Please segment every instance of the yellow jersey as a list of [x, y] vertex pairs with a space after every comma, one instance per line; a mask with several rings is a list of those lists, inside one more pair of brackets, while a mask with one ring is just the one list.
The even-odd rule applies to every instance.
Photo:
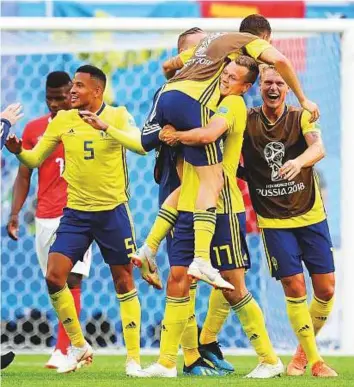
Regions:
[[35, 147], [31, 150], [24, 150], [17, 156], [19, 160], [30, 168], [34, 168], [40, 165], [43, 161], [56, 147], [58, 143], [63, 142], [65, 156], [65, 166], [63, 177], [68, 182], [68, 208], [84, 211], [101, 211], [113, 209], [118, 205], [127, 201], [129, 197], [128, 190], [128, 172], [126, 162], [126, 149], [108, 133], [115, 127], [128, 132], [139, 131], [135, 124], [134, 120], [125, 107], [115, 107], [103, 105], [101, 109], [100, 118], [112, 127], [106, 131], [96, 130], [82, 120], [76, 109], [68, 111], [60, 111], [57, 115], [49, 124], [43, 136]]
[[[297, 216], [286, 219], [266, 218], [257, 215], [258, 226], [261, 228], [294, 228], [308, 226], [313, 224], [318, 223], [326, 219], [326, 214], [320, 190], [318, 178], [315, 173], [315, 178], [314, 182], [315, 186], [315, 199], [314, 203], [312, 207], [309, 211], [302, 215]], [[300, 124], [303, 135], [310, 132], [319, 132], [321, 131], [318, 123], [309, 123], [310, 113], [304, 110], [302, 114]]]
[[[241, 54], [246, 54], [257, 60], [264, 51], [272, 46], [266, 41], [249, 34], [233, 33], [216, 33], [210, 35], [202, 41], [200, 45], [184, 51], [179, 55], [184, 65], [183, 70], [177, 75], [183, 78], [175, 80], [172, 78], [164, 87], [163, 92], [167, 92], [172, 90], [176, 90], [184, 93], [196, 100], [210, 109], [215, 111], [220, 98], [219, 77], [224, 68], [230, 60], [236, 60]], [[183, 72], [187, 72], [189, 66], [194, 68], [190, 76], [183, 77]], [[204, 48], [206, 54], [201, 52]], [[197, 77], [200, 71], [201, 76]], [[250, 41], [247, 45], [245, 41]]]
[[[222, 146], [223, 154], [223, 160], [222, 164], [224, 176], [224, 186], [217, 202], [217, 213], [225, 214], [242, 212], [245, 210], [242, 195], [236, 180], [236, 174], [240, 158], [243, 140], [243, 135], [246, 127], [247, 115], [247, 110], [243, 98], [239, 96], [227, 96], [221, 102], [211, 120], [215, 117], [223, 117], [226, 121], [227, 129], [223, 137], [223, 142]], [[194, 212], [199, 186], [199, 180], [194, 167], [190, 163], [184, 162], [182, 183], [181, 184], [181, 190], [178, 205], [178, 210], [183, 211]]]

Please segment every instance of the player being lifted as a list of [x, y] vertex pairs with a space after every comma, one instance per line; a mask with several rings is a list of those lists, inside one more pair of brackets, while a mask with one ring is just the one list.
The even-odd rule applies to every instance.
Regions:
[[[285, 100], [289, 89], [286, 83], [274, 67], [265, 66], [261, 73], [260, 89], [264, 105], [249, 110], [247, 126], [243, 148], [244, 165], [253, 206], [256, 212], [265, 248], [268, 265], [272, 276], [281, 281], [285, 293], [287, 312], [292, 327], [299, 341], [298, 349], [287, 369], [288, 375], [301, 375], [305, 373], [306, 365], [310, 363], [312, 375], [319, 377], [337, 376], [336, 372], [323, 362], [316, 345], [315, 336], [324, 325], [333, 307], [335, 277], [332, 244], [326, 219], [326, 215], [313, 165], [325, 156], [319, 126], [309, 122], [310, 115], [306, 110], [286, 105]], [[310, 309], [307, 304], [307, 295], [302, 263], [304, 263], [311, 277], [314, 294]]]
[[[52, 238], [57, 228], [67, 202], [67, 183], [61, 176], [64, 170], [64, 150], [61, 143], [50, 156], [39, 166], [38, 189], [38, 201], [35, 220], [36, 232], [36, 253], [44, 278], [46, 274], [49, 249]], [[72, 83], [68, 74], [61, 71], [56, 71], [48, 74], [46, 81], [46, 102], [50, 113], [32, 121], [27, 124], [22, 135], [23, 149], [32, 149], [44, 134], [49, 124], [59, 111], [71, 109], [70, 94]], [[7, 227], [8, 234], [13, 240], [18, 240], [19, 213], [23, 206], [29, 192], [31, 177], [33, 170], [20, 163], [13, 189], [11, 212]], [[91, 249], [89, 249], [81, 260], [76, 263], [68, 277], [67, 283], [75, 302], [76, 311], [79, 317], [81, 306], [80, 298], [82, 277], [89, 275], [91, 259]], [[67, 349], [70, 345], [70, 341], [61, 322], [59, 321], [57, 341], [54, 352], [46, 364], [47, 368], [59, 368], [66, 360]]]
[[[236, 289], [223, 293], [239, 318], [245, 332], [259, 356], [260, 364], [247, 376], [251, 378], [269, 378], [283, 373], [283, 365], [275, 353], [268, 336], [261, 309], [248, 291], [245, 284], [245, 271], [250, 265], [248, 251], [245, 239], [245, 212], [241, 193], [237, 186], [235, 177], [241, 150], [247, 115], [245, 103], [239, 95], [244, 93], [256, 81], [258, 74], [258, 64], [250, 57], [241, 56], [225, 67], [221, 75], [220, 84], [220, 91], [223, 98], [215, 114], [206, 126], [183, 132], [175, 132], [171, 126], [166, 126], [160, 135], [171, 145], [177, 141], [187, 145], [200, 146], [212, 142], [224, 134], [224, 148], [223, 169], [225, 184], [217, 204], [216, 232], [212, 242], [212, 252], [211, 257], [213, 266], [220, 270], [222, 276], [232, 284]], [[188, 323], [188, 298], [190, 282], [186, 271], [193, 258], [194, 245], [193, 214], [199, 184], [198, 177], [193, 167], [188, 164], [184, 171], [178, 205], [179, 214], [175, 225], [170, 254], [169, 253], [171, 272], [168, 280], [166, 308], [161, 337], [160, 357], [157, 363], [143, 370], [149, 376], [172, 376], [176, 374], [175, 364], [179, 342]]]
[[[218, 84], [220, 74], [227, 63], [236, 58], [242, 53], [269, 64], [273, 64], [284, 77], [294, 92], [303, 107], [312, 113], [311, 120], [316, 120], [319, 115], [317, 106], [306, 98], [294, 71], [288, 59], [268, 43], [271, 36], [271, 28], [267, 19], [259, 15], [251, 15], [243, 20], [238, 33], [216, 33], [208, 35], [196, 48], [189, 53], [190, 58], [180, 72], [169, 81], [161, 90], [155, 101], [152, 111], [143, 129], [142, 136], [142, 144], [144, 149], [148, 151], [156, 147], [159, 142], [158, 136], [162, 127], [167, 124], [172, 124], [176, 129], [185, 130], [204, 126], [215, 110], [220, 97]], [[184, 160], [193, 166], [196, 170], [200, 183], [194, 214], [195, 246], [195, 257], [189, 269], [189, 275], [207, 282], [219, 288], [232, 288], [210, 264], [210, 244], [215, 230], [216, 214], [216, 202], [224, 183], [220, 161], [222, 160], [219, 137], [216, 142], [202, 147], [184, 146], [183, 151]], [[143, 266], [149, 260], [150, 266], [154, 267], [154, 252], [145, 245], [139, 250], [137, 258]], [[157, 227], [156, 239], [162, 240], [167, 231]], [[180, 66], [184, 60], [170, 61], [170, 72], [174, 65]], [[176, 216], [163, 208], [163, 216], [172, 219]]]
[[[190, 306], [188, 322], [181, 339], [181, 345], [184, 355], [184, 366], [183, 373], [188, 374], [205, 374], [202, 366], [203, 364], [199, 356], [212, 362], [215, 367], [222, 372], [233, 372], [235, 367], [225, 359], [216, 338], [230, 311], [230, 307], [220, 290], [212, 289], [209, 299], [208, 313], [203, 324], [199, 339], [200, 344], [198, 348], [197, 327], [195, 312], [196, 292], [196, 283], [192, 283], [189, 290]], [[176, 219], [178, 214], [177, 210], [178, 192], [163, 204], [166, 198], [180, 185], [183, 167], [183, 157], [180, 146], [171, 147], [162, 142], [159, 147], [154, 174], [158, 179], [159, 187], [159, 205], [163, 207], [154, 226], [158, 229], [168, 227], [171, 221], [174, 225], [175, 219], [171, 219], [171, 214], [175, 214]], [[184, 55], [187, 50], [197, 45], [207, 34], [199, 28], [193, 28], [186, 31], [179, 36], [177, 45], [179, 56], [166, 61], [162, 66], [166, 77], [172, 76], [185, 60]], [[143, 264], [140, 269], [143, 277], [155, 287], [159, 280], [156, 268]], [[145, 243], [156, 253], [161, 241], [155, 238], [156, 234], [153, 229]], [[231, 87], [236, 81], [231, 73], [224, 81]], [[172, 238], [169, 232], [166, 237], [168, 254], [169, 254]], [[134, 254], [131, 260], [139, 265], [139, 260], [134, 261]]]
[[[66, 161], [66, 166], [63, 176], [68, 184], [68, 202], [49, 252], [46, 280], [52, 304], [72, 343], [66, 364], [58, 369], [59, 373], [70, 372], [92, 361], [93, 352], [91, 347], [85, 340], [75, 308], [73, 297], [67, 286], [67, 278], [74, 265], [81, 259], [94, 239], [97, 243], [105, 262], [109, 265], [120, 305], [120, 310], [127, 353], [126, 374], [134, 377], [140, 370], [140, 328], [141, 314], [140, 305], [132, 274], [131, 254], [135, 249], [135, 241], [133, 225], [128, 205], [128, 179], [125, 150], [112, 136], [118, 126], [122, 130], [139, 132], [132, 117], [124, 107], [110, 107], [103, 102], [103, 95], [106, 83], [106, 76], [99, 68], [89, 65], [83, 65], [76, 71], [71, 92], [71, 101], [73, 110], [59, 112], [49, 124], [42, 138], [32, 150], [23, 150], [22, 141], [13, 136], [7, 141], [8, 150], [17, 155], [18, 159], [29, 168], [36, 168], [52, 153], [59, 143], [63, 143]], [[79, 116], [82, 109], [94, 112], [109, 124], [108, 130], [96, 130]]]

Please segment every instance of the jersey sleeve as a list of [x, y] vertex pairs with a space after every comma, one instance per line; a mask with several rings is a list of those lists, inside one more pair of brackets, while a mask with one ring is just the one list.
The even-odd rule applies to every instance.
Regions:
[[260, 55], [267, 49], [272, 47], [272, 45], [266, 41], [262, 39], [256, 39], [246, 45], [245, 48], [247, 52], [250, 56], [256, 60], [257, 60]]
[[195, 49], [195, 47], [191, 47], [193, 48], [190, 48], [181, 52], [178, 56], [181, 60], [183, 64], [183, 65], [193, 56]]
[[135, 121], [133, 117], [128, 111], [125, 107], [119, 107], [116, 112], [117, 116], [115, 122], [115, 126], [110, 125], [105, 132], [126, 148], [136, 153], [142, 154], [146, 153], [143, 148], [141, 142], [141, 133], [139, 129], [136, 125]]
[[321, 129], [319, 124], [317, 120], [317, 122], [310, 123], [309, 121], [311, 117], [311, 115], [308, 111], [304, 110], [301, 116], [301, 128], [303, 135], [310, 132], [321, 132]]
[[239, 132], [243, 132], [245, 129], [247, 117], [247, 111], [245, 103], [242, 97], [238, 96], [226, 96], [219, 105], [215, 114], [213, 117], [222, 117], [226, 120], [227, 124], [228, 131]]
[[117, 121], [116, 127], [122, 130], [130, 132], [132, 131], [136, 131], [136, 130], [140, 132], [135, 122], [135, 120], [125, 107], [119, 107], [117, 113], [117, 117], [116, 121]]
[[22, 136], [22, 145], [24, 149], [29, 150], [33, 148], [33, 143], [31, 137], [31, 132], [30, 125], [27, 124], [24, 129]]
[[36, 145], [33, 149], [29, 150], [23, 149], [20, 154], [17, 155], [18, 159], [24, 164], [31, 169], [36, 168], [41, 165], [44, 160], [55, 150], [57, 146], [61, 141], [61, 131], [65, 124], [63, 117], [60, 111], [55, 118], [49, 123], [47, 128], [43, 136]]

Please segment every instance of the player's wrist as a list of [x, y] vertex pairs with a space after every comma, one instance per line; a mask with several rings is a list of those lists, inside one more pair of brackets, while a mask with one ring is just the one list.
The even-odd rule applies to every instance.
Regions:
[[299, 168], [302, 169], [304, 165], [304, 161], [302, 160], [301, 156], [298, 156], [294, 161], [297, 163]]

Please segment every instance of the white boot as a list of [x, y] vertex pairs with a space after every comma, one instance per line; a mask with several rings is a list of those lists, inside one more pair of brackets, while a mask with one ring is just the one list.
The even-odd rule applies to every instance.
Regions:
[[91, 346], [86, 342], [83, 347], [79, 347], [71, 346], [68, 351], [67, 362], [56, 370], [59, 373], [67, 373], [72, 372], [84, 366], [92, 363], [93, 351]]
[[162, 283], [159, 277], [158, 268], [156, 264], [156, 254], [152, 252], [150, 248], [144, 243], [136, 252], [131, 255], [131, 260], [134, 265], [140, 269], [141, 274], [142, 278], [155, 288], [160, 290], [163, 288]]
[[272, 378], [277, 376], [281, 376], [284, 372], [285, 371], [284, 366], [281, 360], [278, 358], [277, 364], [273, 365], [272, 365], [268, 363], [259, 363], [256, 368], [247, 375], [246, 374], [245, 378], [254, 378], [263, 379]]
[[228, 282], [224, 280], [218, 270], [212, 267], [211, 263], [208, 261], [199, 257], [195, 257], [192, 262], [188, 269], [187, 274], [192, 277], [205, 282], [213, 286], [218, 289], [234, 290], [234, 286]]

